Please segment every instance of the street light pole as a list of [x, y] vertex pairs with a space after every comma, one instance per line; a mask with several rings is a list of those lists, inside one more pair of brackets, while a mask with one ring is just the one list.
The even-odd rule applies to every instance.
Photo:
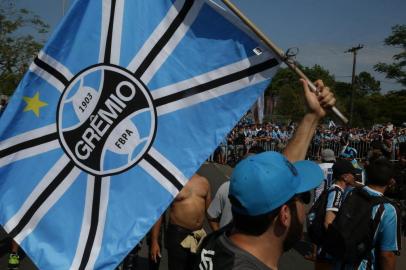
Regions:
[[353, 53], [353, 64], [352, 73], [351, 92], [350, 117], [350, 125], [354, 124], [353, 123], [353, 115], [354, 105], [355, 87], [355, 77], [356, 61], [357, 51], [363, 48], [364, 46], [360, 44], [356, 47], [354, 47], [347, 50], [346, 53]]

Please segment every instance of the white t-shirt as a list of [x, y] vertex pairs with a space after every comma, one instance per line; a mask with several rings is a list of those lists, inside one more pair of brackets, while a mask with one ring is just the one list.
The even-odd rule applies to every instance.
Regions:
[[232, 219], [231, 204], [228, 197], [229, 191], [230, 181], [227, 181], [222, 184], [219, 188], [209, 207], [207, 211], [208, 215], [212, 218], [220, 219], [219, 223], [220, 227], [222, 227], [228, 224]]
[[333, 178], [333, 172], [332, 168], [334, 164], [335, 163], [320, 163], [319, 165], [323, 172], [324, 177], [322, 183], [316, 188], [315, 192], [315, 196], [314, 200], [315, 202], [324, 190], [329, 188], [332, 184]]

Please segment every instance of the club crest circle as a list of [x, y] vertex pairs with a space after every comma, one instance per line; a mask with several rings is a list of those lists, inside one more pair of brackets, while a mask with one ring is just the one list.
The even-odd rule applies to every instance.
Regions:
[[57, 127], [60, 143], [68, 157], [81, 169], [95, 176], [105, 176], [122, 173], [138, 163], [151, 147], [155, 137], [157, 120], [156, 111], [150, 93], [144, 84], [128, 71], [120, 67], [111, 65], [102, 64], [90, 67], [77, 74], [69, 83], [65, 89], [59, 101], [57, 111]]

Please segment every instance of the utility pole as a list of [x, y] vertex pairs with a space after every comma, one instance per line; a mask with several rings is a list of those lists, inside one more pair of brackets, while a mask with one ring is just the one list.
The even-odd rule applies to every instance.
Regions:
[[350, 115], [350, 119], [349, 121], [351, 126], [353, 123], [353, 115], [354, 105], [355, 87], [355, 75], [356, 61], [357, 51], [363, 48], [364, 46], [360, 44], [356, 47], [354, 47], [347, 50], [346, 53], [353, 53], [353, 64], [352, 73], [351, 92], [351, 96]]

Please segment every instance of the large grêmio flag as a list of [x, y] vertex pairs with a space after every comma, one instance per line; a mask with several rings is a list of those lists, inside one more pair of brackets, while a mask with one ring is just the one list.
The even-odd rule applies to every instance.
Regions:
[[280, 62], [237, 20], [213, 2], [200, 0], [97, 0], [77, 0], [45, 47], [35, 59], [21, 82], [0, 122], [0, 222], [4, 228], [23, 248], [40, 269], [113, 269], [142, 238], [190, 178], [246, 110], [251, 106], [268, 85]]

